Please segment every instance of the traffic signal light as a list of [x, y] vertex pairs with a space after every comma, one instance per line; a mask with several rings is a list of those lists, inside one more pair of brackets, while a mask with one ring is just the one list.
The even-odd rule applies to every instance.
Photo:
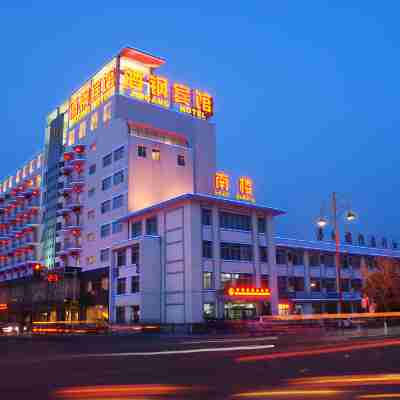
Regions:
[[33, 270], [33, 278], [38, 279], [40, 279], [41, 275], [42, 268], [41, 264], [37, 263], [35, 265], [34, 263]]

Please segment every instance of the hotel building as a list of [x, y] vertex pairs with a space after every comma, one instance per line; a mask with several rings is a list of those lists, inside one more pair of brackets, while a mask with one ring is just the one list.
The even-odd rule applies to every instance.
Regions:
[[[235, 183], [216, 166], [216, 131], [212, 121], [213, 99], [207, 92], [173, 82], [158, 74], [158, 69], [165, 63], [164, 59], [126, 47], [48, 116], [43, 153], [1, 183], [0, 209], [0, 318], [56, 320], [84, 319], [89, 320], [107, 319], [117, 323], [145, 322], [187, 324], [203, 322], [207, 318], [251, 318], [257, 315], [296, 312], [335, 312], [339, 297], [336, 288], [334, 260], [335, 244], [330, 241], [308, 241], [276, 236], [273, 221], [285, 212], [279, 209], [255, 203], [252, 179], [242, 176]], [[377, 257], [400, 258], [400, 250], [347, 243], [340, 246], [344, 312], [360, 309], [363, 268], [373, 269]]]

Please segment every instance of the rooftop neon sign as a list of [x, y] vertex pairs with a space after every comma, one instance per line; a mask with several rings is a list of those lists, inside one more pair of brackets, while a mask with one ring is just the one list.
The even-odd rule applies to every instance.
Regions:
[[214, 110], [214, 104], [213, 97], [205, 91], [193, 88], [177, 82], [170, 82], [167, 78], [154, 74], [153, 70], [166, 62], [162, 59], [131, 48], [125, 48], [110, 62], [102, 68], [99, 72], [73, 93], [68, 102], [68, 113], [69, 127], [71, 127], [107, 100], [116, 93], [168, 109], [172, 109], [200, 119], [207, 119], [213, 116]]

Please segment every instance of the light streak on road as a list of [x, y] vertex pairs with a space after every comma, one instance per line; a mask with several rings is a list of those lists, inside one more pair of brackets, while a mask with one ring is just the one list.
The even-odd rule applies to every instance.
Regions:
[[356, 398], [358, 399], [385, 399], [400, 398], [400, 393], [379, 393], [377, 394], [373, 394], [361, 395]]
[[56, 398], [68, 400], [71, 399], [114, 399], [132, 399], [139, 400], [138, 396], [162, 396], [174, 394], [189, 393], [193, 391], [199, 391], [205, 389], [202, 387], [165, 385], [154, 384], [152, 385], [109, 385], [70, 387], [57, 390], [54, 394]]
[[265, 354], [248, 356], [242, 356], [235, 359], [235, 361], [240, 362], [246, 362], [265, 361], [277, 359], [297, 357], [304, 357], [311, 356], [334, 353], [347, 352], [368, 349], [385, 347], [390, 346], [400, 346], [400, 339], [388, 339], [366, 343], [360, 343], [348, 345], [338, 346], [322, 347], [309, 349], [298, 351], [281, 352], [277, 352], [269, 354]]
[[71, 358], [104, 357], [115, 357], [138, 356], [151, 356], [168, 355], [191, 354], [196, 353], [219, 352], [242, 351], [262, 350], [271, 349], [276, 346], [271, 344], [269, 345], [240, 346], [233, 347], [203, 348], [196, 349], [178, 350], [152, 351], [154, 352], [136, 352], [114, 353], [108, 353], [86, 354], [72, 355]]
[[400, 384], [400, 374], [375, 374], [371, 375], [356, 375], [328, 376], [305, 378], [293, 379], [288, 381], [288, 384], [293, 385], [319, 385], [342, 386], [354, 386], [375, 385]]
[[335, 395], [346, 393], [346, 392], [339, 390], [322, 389], [320, 390], [283, 390], [263, 391], [255, 392], [239, 393], [234, 395], [234, 397], [247, 398], [262, 398], [281, 397], [285, 398], [292, 397], [299, 397], [303, 398], [307, 396], [314, 396], [323, 399], [319, 396], [337, 396]]
[[270, 336], [268, 337], [247, 338], [235, 339], [231, 339], [227, 338], [221, 339], [203, 340], [201, 341], [190, 341], [182, 342], [182, 344], [193, 344], [214, 343], [235, 342], [240, 342], [261, 341], [276, 340], [279, 338], [276, 336]]

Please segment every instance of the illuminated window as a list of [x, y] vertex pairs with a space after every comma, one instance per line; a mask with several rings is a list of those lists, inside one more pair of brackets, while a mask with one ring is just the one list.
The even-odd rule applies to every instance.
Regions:
[[104, 290], [109, 290], [109, 280], [107, 276], [105, 276], [101, 278], [101, 288]]
[[88, 233], [87, 236], [87, 240], [90, 241], [94, 241], [95, 239], [95, 234], [91, 232], [92, 233]]
[[147, 147], [140, 145], [138, 147], [138, 156], [141, 157], [146, 158], [146, 148]]
[[212, 273], [210, 272], [203, 272], [203, 289], [208, 290], [213, 288], [213, 284]]
[[177, 165], [180, 166], [185, 166], [185, 159], [184, 155], [178, 155], [177, 158]]
[[23, 168], [22, 177], [25, 178], [28, 174], [28, 166], [24, 166]]
[[95, 263], [96, 261], [96, 257], [94, 256], [88, 256], [86, 259], [86, 263], [87, 265], [91, 265]]
[[215, 307], [214, 303], [204, 303], [203, 306], [203, 315], [204, 319], [214, 318], [215, 316]]
[[86, 135], [86, 121], [82, 121], [79, 127], [79, 134], [78, 132], [79, 139], [83, 139]]
[[92, 131], [98, 128], [98, 112], [94, 112], [91, 116], [90, 123], [90, 127], [91, 131]]
[[35, 178], [35, 185], [38, 189], [41, 185], [41, 176], [39, 175], [38, 174]]
[[29, 165], [29, 170], [31, 175], [32, 174], [35, 168], [36, 164], [36, 160], [32, 160]]
[[110, 101], [109, 103], [108, 103], [104, 105], [103, 114], [103, 122], [105, 123], [111, 120], [111, 107], [112, 105]]
[[160, 161], [160, 150], [156, 149], [153, 149], [152, 152], [152, 159], [155, 161]]
[[39, 154], [37, 158], [37, 168], [40, 168], [42, 163], [42, 156], [43, 158], [42, 154]]
[[19, 183], [21, 178], [21, 170], [18, 170], [16, 174], [16, 183]]
[[75, 132], [73, 128], [69, 133], [68, 138], [68, 145], [70, 146], [74, 145], [75, 141]]

